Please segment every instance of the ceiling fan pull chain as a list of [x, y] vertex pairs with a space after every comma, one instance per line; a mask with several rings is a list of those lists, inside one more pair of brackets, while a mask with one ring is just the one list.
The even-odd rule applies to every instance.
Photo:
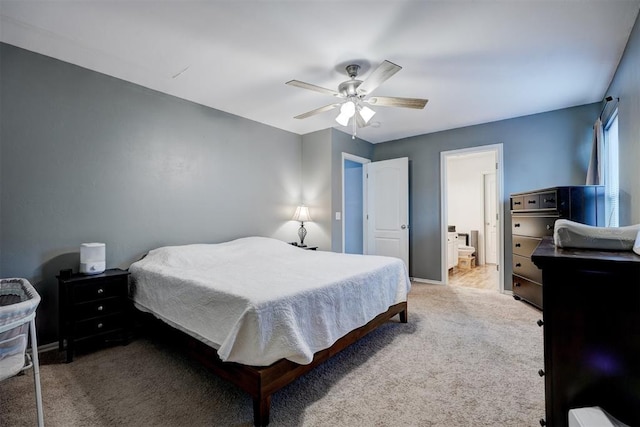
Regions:
[[352, 140], [355, 140], [356, 136], [357, 128], [356, 117], [357, 111], [352, 118], [351, 117], [353, 130]]

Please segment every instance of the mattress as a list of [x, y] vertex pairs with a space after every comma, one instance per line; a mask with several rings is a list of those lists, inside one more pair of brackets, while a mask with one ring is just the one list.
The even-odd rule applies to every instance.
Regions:
[[199, 244], [163, 247], [152, 250], [141, 260], [131, 264], [131, 297], [138, 309], [149, 312], [169, 324], [216, 348], [221, 359], [255, 366], [267, 366], [281, 359], [287, 359], [300, 364], [310, 363], [315, 353], [329, 347], [349, 332], [364, 325], [394, 304], [406, 301], [410, 283], [404, 262], [398, 258], [303, 250], [278, 240], [261, 237], [249, 237], [218, 244]]

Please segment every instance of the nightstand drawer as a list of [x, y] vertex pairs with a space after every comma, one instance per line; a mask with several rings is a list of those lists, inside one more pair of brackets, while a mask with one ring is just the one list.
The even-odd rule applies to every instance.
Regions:
[[100, 317], [78, 322], [74, 326], [74, 335], [78, 338], [80, 338], [113, 331], [123, 328], [123, 320], [122, 316], [116, 315], [109, 315], [111, 316]]
[[84, 319], [88, 319], [100, 316], [104, 316], [116, 313], [121, 313], [124, 309], [125, 301], [121, 298], [112, 298], [104, 299], [78, 304], [76, 303], [73, 314], [75, 320], [79, 321]]
[[115, 281], [101, 280], [96, 280], [88, 283], [77, 284], [74, 288], [73, 293], [73, 302], [74, 304], [118, 296], [123, 294], [123, 287], [126, 287], [126, 280]]

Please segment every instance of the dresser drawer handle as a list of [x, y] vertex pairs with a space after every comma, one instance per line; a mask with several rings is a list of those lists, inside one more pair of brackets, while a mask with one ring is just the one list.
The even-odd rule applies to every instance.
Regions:
[[104, 290], [101, 288], [100, 287], [97, 291], [97, 292], [99, 295], [104, 293]]
[[520, 223], [516, 223], [515, 222], [514, 227], [520, 227]]
[[538, 375], [541, 377], [543, 377], [545, 374], [544, 370], [540, 369], [538, 372]]
[[516, 269], [517, 267], [521, 267], [521, 263], [516, 263], [515, 265]]
[[548, 230], [552, 230], [554, 227], [554, 225], [548, 224], [546, 226], [547, 231]]
[[555, 199], [551, 198], [552, 199], [544, 199], [544, 201], [543, 199], [544, 203], [555, 203]]
[[520, 243], [516, 243], [515, 246], [516, 247], [521, 247], [521, 244]]
[[103, 309], [104, 309], [102, 305], [97, 307], [97, 311], [103, 311]]
[[536, 201], [534, 200], [530, 200], [529, 199], [528, 204], [536, 204]]
[[539, 327], [542, 327], [544, 325], [544, 321], [540, 319], [536, 322]]
[[542, 418], [539, 421], [540, 425], [543, 427], [547, 426], [546, 425], [546, 420]]
[[100, 329], [104, 326], [103, 323], [98, 323], [97, 326], [98, 329]]
[[518, 282], [514, 282], [514, 286], [519, 287], [522, 285]]
[[512, 204], [517, 205], [521, 205], [521, 202], [515, 202]]

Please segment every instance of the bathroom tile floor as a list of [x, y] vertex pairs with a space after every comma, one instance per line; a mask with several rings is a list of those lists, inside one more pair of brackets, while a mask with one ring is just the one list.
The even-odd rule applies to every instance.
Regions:
[[457, 267], [457, 266], [449, 270], [449, 285], [454, 286], [470, 287], [480, 289], [494, 290], [499, 291], [499, 273], [496, 268], [496, 264], [483, 264], [485, 265], [476, 266], [470, 269], [462, 269]]

